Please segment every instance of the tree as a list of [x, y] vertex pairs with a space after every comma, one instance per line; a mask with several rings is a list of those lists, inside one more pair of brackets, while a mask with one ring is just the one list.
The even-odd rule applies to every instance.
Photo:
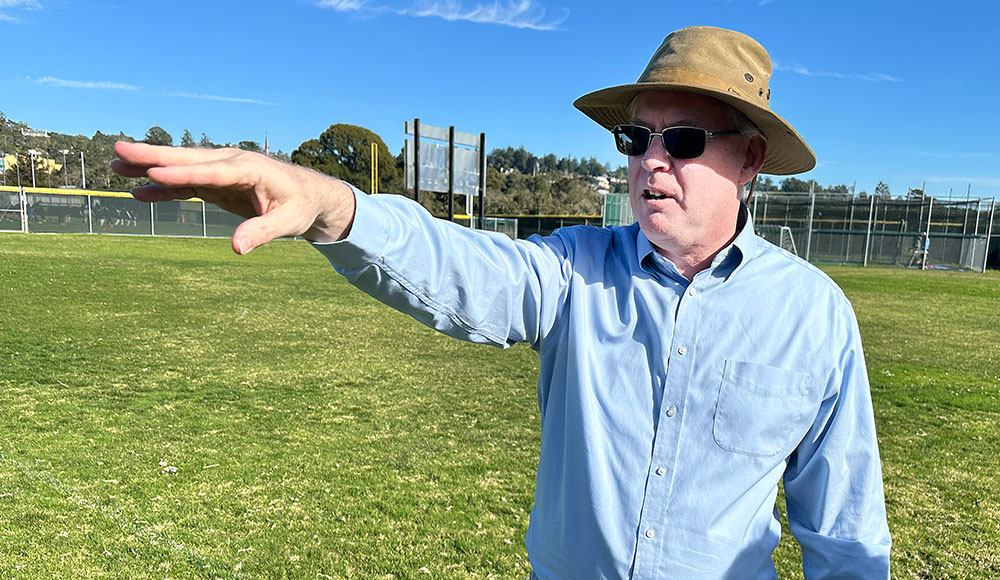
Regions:
[[923, 189], [914, 188], [910, 188], [906, 194], [907, 198], [923, 198], [925, 194]]
[[218, 148], [220, 146], [211, 141], [211, 140], [203, 131], [198, 146], [204, 148]]
[[173, 146], [173, 138], [169, 133], [159, 126], [153, 126], [147, 131], [143, 142], [154, 145], [158, 145]]
[[550, 152], [541, 158], [539, 164], [539, 168], [542, 173], [552, 173], [557, 171], [557, 163], [558, 161], [555, 155]]
[[891, 196], [889, 186], [883, 182], [880, 181], [877, 185], [874, 192], [874, 196], [880, 197], [887, 198]]
[[248, 151], [257, 152], [262, 152], [261, 146], [255, 141], [246, 140], [244, 141], [240, 141], [238, 145], [239, 149]]
[[197, 145], [192, 136], [190, 132], [186, 129], [184, 129], [180, 144], [183, 147], [194, 147]]
[[776, 185], [770, 176], [763, 176], [758, 178], [755, 188], [758, 191], [771, 192], [778, 190]]
[[399, 179], [394, 157], [389, 152], [387, 147], [379, 136], [366, 128], [348, 124], [333, 124], [317, 138], [303, 142], [291, 155], [292, 162], [327, 174], [346, 181], [363, 190], [370, 189], [371, 155], [370, 144], [375, 143], [378, 149], [378, 170], [381, 189], [386, 190], [385, 184], [397, 183]]
[[782, 179], [780, 191], [783, 192], [809, 192], [809, 183], [791, 176], [790, 178]]

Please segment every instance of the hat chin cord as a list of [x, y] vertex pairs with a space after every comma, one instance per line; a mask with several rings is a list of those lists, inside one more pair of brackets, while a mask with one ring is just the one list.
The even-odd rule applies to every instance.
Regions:
[[748, 193], [744, 202], [749, 208], [750, 202], [754, 193], [756, 183], [758, 178], [756, 173], [750, 183], [749, 193]]

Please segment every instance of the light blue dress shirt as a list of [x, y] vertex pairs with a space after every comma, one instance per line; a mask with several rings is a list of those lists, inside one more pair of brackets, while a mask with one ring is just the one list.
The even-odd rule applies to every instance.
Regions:
[[751, 220], [707, 268], [688, 281], [653, 248], [636, 224], [621, 228], [573, 227], [519, 241], [437, 220], [405, 197], [356, 194], [357, 210], [351, 233], [343, 242], [315, 245], [354, 286], [449, 336], [502, 347], [527, 341], [540, 357], [538, 400], [541, 422], [541, 445], [535, 497], [525, 544], [538, 580], [655, 579], [775, 579], [772, 552], [779, 540], [780, 526], [775, 503], [779, 479], [784, 479], [789, 527], [802, 547], [806, 579], [888, 578], [890, 541], [869, 387], [855, 315], [843, 292], [820, 270], [755, 236]]

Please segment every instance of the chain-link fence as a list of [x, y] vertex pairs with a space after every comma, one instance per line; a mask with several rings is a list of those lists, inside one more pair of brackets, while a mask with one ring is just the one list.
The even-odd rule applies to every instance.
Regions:
[[135, 201], [128, 193], [47, 188], [24, 188], [0, 186], [0, 230], [31, 232], [95, 233], [143, 235], [210, 237], [230, 237], [242, 219], [198, 199], [150, 204]]
[[[201, 237], [231, 237], [242, 219], [198, 199], [147, 204], [136, 200], [128, 193], [54, 188], [39, 188], [0, 186], [0, 231], [88, 233]], [[525, 238], [535, 233], [545, 235], [561, 227], [580, 224], [601, 224], [601, 216], [494, 216], [486, 218], [485, 230], [502, 232], [512, 238]], [[456, 222], [468, 226], [470, 221], [468, 216], [456, 216]]]
[[[996, 202], [992, 199], [943, 200], [931, 197], [890, 198], [844, 194], [826, 194], [759, 192], [749, 202], [757, 233], [766, 239], [787, 249], [794, 247], [799, 256], [816, 263], [876, 264], [936, 268], [952, 268], [982, 271], [988, 266], [1000, 266], [1000, 232], [994, 225]], [[612, 194], [605, 197], [605, 225], [628, 225], [634, 221], [627, 194]]]
[[[812, 262], [898, 265], [915, 267], [952, 268], [983, 271], [1000, 259], [1000, 230], [994, 226], [997, 203], [993, 199], [943, 200], [931, 197], [892, 198], [830, 194], [760, 192], [749, 203], [758, 234], [776, 244], [795, 249], [799, 255]], [[52, 188], [23, 188], [0, 185], [0, 231], [94, 233], [205, 237], [230, 237], [242, 219], [198, 199], [150, 204], [135, 201], [128, 193]], [[629, 225], [634, 219], [627, 195], [607, 194], [603, 216], [501, 216], [489, 218], [487, 229], [501, 231], [512, 237], [525, 238], [532, 234], [546, 235], [560, 227], [583, 224]]]
[[790, 229], [800, 256], [813, 262], [896, 265], [935, 268], [952, 268], [982, 271], [986, 268], [992, 238], [999, 234], [993, 226], [996, 204], [993, 199], [944, 200], [925, 196], [901, 198], [828, 194], [759, 193], [749, 202], [758, 233], [776, 244], [782, 227]]

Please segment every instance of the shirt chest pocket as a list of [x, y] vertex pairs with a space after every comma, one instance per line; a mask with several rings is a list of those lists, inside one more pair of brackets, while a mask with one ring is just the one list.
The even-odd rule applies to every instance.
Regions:
[[817, 395], [818, 387], [808, 374], [754, 363], [725, 360], [713, 427], [714, 438], [719, 447], [731, 452], [760, 457], [773, 456], [781, 452], [788, 454], [807, 431], [818, 406]]

